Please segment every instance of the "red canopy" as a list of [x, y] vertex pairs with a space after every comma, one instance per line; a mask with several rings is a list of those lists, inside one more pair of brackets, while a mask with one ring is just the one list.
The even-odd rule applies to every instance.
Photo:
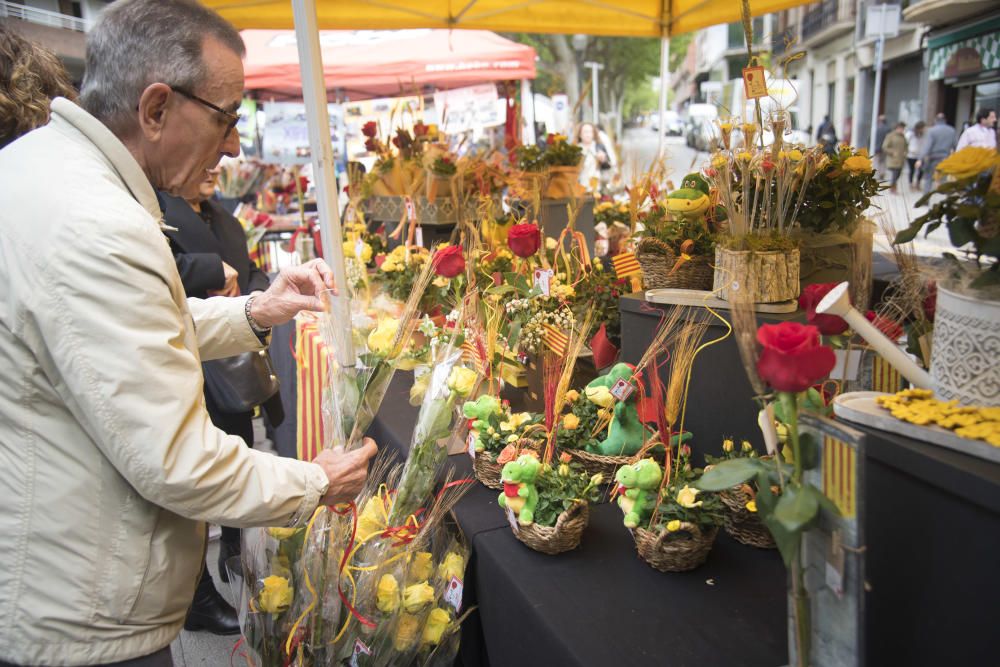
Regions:
[[[425, 85], [444, 89], [502, 80], [535, 78], [535, 49], [513, 42], [489, 31], [420, 29], [396, 31], [321, 31], [320, 36], [326, 86], [332, 99], [339, 94], [354, 99], [421, 93]], [[262, 97], [301, 99], [301, 79], [294, 31], [245, 30], [241, 33], [248, 49], [244, 65], [246, 90], [259, 91]]]

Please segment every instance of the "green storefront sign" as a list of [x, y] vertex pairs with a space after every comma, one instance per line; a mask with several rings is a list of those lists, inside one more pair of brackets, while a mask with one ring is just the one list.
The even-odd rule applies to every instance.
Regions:
[[936, 80], [969, 76], [985, 71], [1000, 69], [1000, 17], [943, 35], [932, 37], [928, 42], [929, 54], [929, 80]]

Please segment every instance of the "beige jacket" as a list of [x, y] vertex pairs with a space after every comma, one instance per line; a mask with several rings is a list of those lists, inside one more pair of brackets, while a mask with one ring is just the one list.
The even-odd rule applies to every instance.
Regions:
[[66, 99], [53, 101], [51, 122], [0, 151], [0, 537], [0, 661], [34, 665], [78, 665], [115, 662], [149, 654], [168, 645], [181, 629], [203, 560], [206, 521], [238, 526], [287, 524], [294, 516], [311, 512], [326, 489], [326, 476], [318, 465], [258, 453], [212, 426], [204, 405], [200, 362], [260, 347], [244, 316], [244, 299], [187, 300], [160, 224], [160, 211], [152, 187], [127, 149], [104, 125]]

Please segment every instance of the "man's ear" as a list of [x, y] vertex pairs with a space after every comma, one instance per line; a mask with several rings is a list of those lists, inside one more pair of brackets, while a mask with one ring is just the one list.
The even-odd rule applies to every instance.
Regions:
[[150, 141], [156, 141], [160, 138], [168, 111], [168, 104], [171, 97], [172, 91], [168, 85], [161, 83], [154, 83], [145, 88], [140, 97], [138, 108], [138, 118], [139, 128], [143, 136]]

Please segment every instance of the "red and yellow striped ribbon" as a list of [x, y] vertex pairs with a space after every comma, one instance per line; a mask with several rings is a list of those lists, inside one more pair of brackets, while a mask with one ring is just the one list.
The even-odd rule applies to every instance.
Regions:
[[641, 274], [641, 267], [634, 253], [623, 253], [613, 257], [611, 261], [615, 273], [618, 278], [627, 278], [637, 274]]
[[296, 378], [297, 400], [296, 406], [297, 426], [297, 455], [300, 460], [311, 461], [317, 456], [321, 449], [324, 441], [322, 411], [323, 390], [326, 385], [327, 369], [326, 349], [318, 330], [317, 322], [298, 319], [296, 323], [296, 345], [297, 367]]
[[547, 347], [560, 357], [565, 356], [568, 348], [569, 338], [564, 332], [548, 324], [544, 324], [542, 327], [543, 330], [542, 339]]
[[827, 434], [824, 438], [822, 475], [823, 487], [823, 492], [837, 507], [844, 518], [853, 518], [856, 513], [856, 451], [846, 443]]

